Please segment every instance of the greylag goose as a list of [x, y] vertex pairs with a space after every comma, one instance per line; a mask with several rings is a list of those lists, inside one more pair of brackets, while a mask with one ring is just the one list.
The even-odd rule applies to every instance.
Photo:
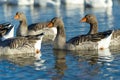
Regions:
[[20, 37], [10, 38], [0, 42], [0, 55], [5, 55], [14, 54], [29, 53], [34, 53], [39, 54], [40, 52], [41, 46], [41, 42], [44, 34], [42, 32], [41, 34], [28, 36], [22, 37]]
[[67, 44], [66, 41], [66, 37], [64, 25], [63, 21], [59, 18], [57, 17], [56, 17], [52, 19], [48, 25], [49, 28], [56, 27], [57, 29], [57, 34], [53, 43], [54, 49], [59, 49], [74, 50], [88, 50], [101, 49], [108, 48], [109, 46], [109, 45], [111, 38], [112, 34], [112, 30], [108, 31], [104, 33], [100, 33], [87, 35], [80, 35], [73, 38], [67, 41]]
[[21, 36], [34, 35], [39, 34], [43, 32], [44, 32], [45, 36], [44, 35], [43, 41], [54, 40], [55, 37], [57, 33], [56, 30], [57, 32], [56, 28], [48, 29], [49, 28], [46, 29], [48, 22], [35, 23], [28, 26], [27, 23], [26, 17], [24, 13], [20, 12], [17, 12], [15, 16], [14, 15], [14, 19], [18, 20], [20, 24], [19, 25], [18, 29], [17, 30], [17, 36]]
[[[88, 34], [94, 34], [98, 33], [98, 23], [96, 18], [97, 17], [92, 14], [86, 14], [88, 15], [84, 15], [86, 16], [82, 18], [80, 22], [85, 22], [89, 24], [90, 24], [90, 32], [89, 30]], [[114, 31], [111, 38], [110, 46], [116, 46], [120, 45], [119, 40], [120, 42], [120, 29], [116, 30], [114, 30]], [[107, 31], [102, 32], [105, 33]]]
[[100, 8], [109, 8], [113, 6], [113, 4], [112, 0], [98, 0], [100, 1], [96, 0], [85, 0], [85, 7]]
[[3, 41], [6, 39], [14, 37], [14, 25], [13, 25], [10, 23], [2, 23], [4, 24], [0, 24], [0, 40]]

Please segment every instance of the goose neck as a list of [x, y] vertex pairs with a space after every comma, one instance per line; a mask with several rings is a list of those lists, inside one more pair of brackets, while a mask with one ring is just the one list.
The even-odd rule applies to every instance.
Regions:
[[21, 22], [20, 20], [20, 25], [28, 26], [27, 25], [27, 21], [26, 20], [22, 20]]
[[56, 37], [54, 41], [54, 49], [65, 49], [66, 41], [66, 36], [64, 26], [58, 26], [57, 29], [57, 33]]
[[58, 25], [57, 29], [58, 33], [57, 31], [57, 35], [59, 35], [63, 37], [66, 37], [65, 30], [63, 26], [61, 26], [59, 27]]
[[94, 34], [98, 32], [98, 24], [96, 23], [92, 24], [90, 24], [90, 32], [89, 30], [88, 34]]

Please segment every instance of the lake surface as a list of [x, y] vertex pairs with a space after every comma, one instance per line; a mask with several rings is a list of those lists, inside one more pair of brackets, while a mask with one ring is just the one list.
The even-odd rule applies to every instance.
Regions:
[[[74, 52], [59, 50], [53, 50], [53, 47], [51, 43], [43, 43], [42, 46], [41, 50], [41, 54], [42, 54], [39, 60], [35, 59], [32, 54], [14, 55], [4, 56], [0, 56], [0, 80], [120, 80], [120, 49], [118, 46], [117, 50], [112, 50], [108, 49], [101, 51], [79, 51]], [[112, 0], [114, 1], [114, 6], [111, 8], [103, 8], [91, 9], [73, 5], [74, 6], [68, 6], [68, 7], [63, 5], [59, 7], [57, 7], [50, 5], [46, 7], [32, 6], [21, 6], [11, 5], [3, 4], [5, 5], [0, 5], [0, 23], [9, 22], [13, 23], [15, 25], [15, 29], [16, 29], [19, 23], [18, 21], [14, 20], [14, 16], [18, 10], [19, 11], [24, 12], [26, 15], [28, 24], [39, 22], [43, 22], [51, 20], [52, 18], [57, 16], [62, 18], [64, 22], [66, 31], [67, 39], [68, 40], [73, 37], [81, 34], [85, 34], [87, 33], [89, 29], [89, 25], [85, 23], [81, 23], [79, 22], [81, 18], [85, 16], [86, 14], [91, 13], [96, 15], [99, 23], [99, 31], [103, 31], [111, 29], [116, 29], [120, 28], [120, 15], [119, 11], [120, 7], [120, 1], [116, 0]]]

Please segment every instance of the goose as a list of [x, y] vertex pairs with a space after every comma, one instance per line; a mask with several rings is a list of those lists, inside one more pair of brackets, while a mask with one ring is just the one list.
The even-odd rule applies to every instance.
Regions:
[[84, 57], [82, 58], [78, 58], [79, 61], [83, 61], [84, 59], [89, 60], [90, 60], [90, 64], [91, 62], [92, 64], [97, 62], [100, 61], [98, 62], [105, 61], [110, 62], [114, 60], [114, 56], [110, 53], [112, 53], [110, 49], [108, 48], [107, 48], [103, 50], [95, 50], [89, 51], [85, 50], [79, 51], [71, 51], [73, 55], [80, 57]]
[[30, 53], [40, 54], [41, 45], [42, 39], [44, 34], [42, 32], [41, 34], [28, 36], [22, 37], [16, 37], [7, 39], [3, 41], [0, 41], [0, 55], [6, 55], [15, 54]]
[[60, 6], [61, 2], [60, 0], [36, 0], [35, 3], [36, 5], [40, 5], [41, 7], [45, 7], [49, 4], [50, 4], [54, 6]]
[[27, 23], [26, 17], [24, 13], [22, 12], [17, 12], [15, 16], [14, 15], [14, 19], [18, 20], [19, 21], [19, 25], [17, 30], [17, 34], [16, 32], [17, 36], [23, 36], [32, 35], [36, 35], [42, 33], [43, 31], [45, 35], [44, 36], [43, 41], [54, 40], [55, 36], [56, 36], [57, 32], [56, 28], [50, 28], [52, 29], [47, 28], [47, 26], [48, 22], [35, 23], [28, 26]]
[[96, 0], [85, 0], [85, 7], [100, 8], [104, 8], [111, 7], [113, 6], [113, 4], [112, 0], [98, 0], [100, 1]]
[[61, 0], [61, 2], [67, 5], [73, 5], [71, 4], [78, 5], [83, 5], [84, 4], [84, 0]]
[[9, 38], [15, 37], [14, 36], [14, 25], [8, 22], [0, 24], [0, 40], [3, 41]]
[[79, 35], [75, 37], [72, 38], [66, 42], [66, 36], [65, 31], [64, 24], [62, 20], [63, 19], [57, 18], [59, 17], [54, 17], [48, 24], [47, 26], [50, 28], [55, 27], [57, 28], [57, 34], [53, 43], [53, 47], [54, 49], [58, 49], [73, 50], [88, 50], [103, 49], [108, 48], [109, 46], [112, 34], [113, 31], [111, 30], [104, 33], [100, 33], [87, 35]]
[[17, 1], [11, 0], [7, 0], [8, 4], [21, 5], [33, 5], [34, 4], [34, 0], [15, 0]]
[[[98, 33], [98, 24], [96, 16], [92, 14], [88, 14], [84, 16], [80, 21], [81, 22], [85, 22], [89, 24], [90, 24], [90, 29], [88, 33], [87, 32], [88, 36], [90, 34], [94, 34]], [[120, 29], [116, 29], [118, 30], [114, 30], [114, 31], [111, 38], [110, 44], [111, 48], [112, 46], [116, 46], [120, 45], [119, 40], [120, 42]], [[102, 32], [104, 33], [107, 31]]]

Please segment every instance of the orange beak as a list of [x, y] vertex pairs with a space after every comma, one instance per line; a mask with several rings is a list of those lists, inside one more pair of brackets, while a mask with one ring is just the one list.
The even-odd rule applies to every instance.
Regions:
[[51, 22], [47, 25], [49, 28], [53, 27], [53, 23]]
[[15, 14], [14, 19], [19, 19], [19, 17], [20, 16], [16, 15]]
[[87, 19], [85, 17], [81, 19], [80, 22], [86, 22]]

